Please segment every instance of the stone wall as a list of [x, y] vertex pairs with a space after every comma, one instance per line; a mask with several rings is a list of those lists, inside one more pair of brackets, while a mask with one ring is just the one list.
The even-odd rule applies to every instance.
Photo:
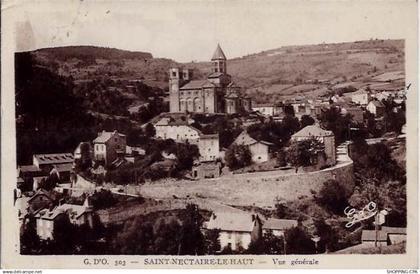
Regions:
[[193, 197], [209, 198], [220, 202], [224, 204], [239, 205], [273, 206], [276, 198], [282, 198], [286, 200], [294, 200], [306, 196], [310, 197], [313, 191], [318, 192], [322, 187], [324, 182], [330, 179], [335, 179], [344, 186], [350, 194], [354, 188], [353, 171], [353, 163], [349, 161], [324, 170], [312, 172], [302, 172], [294, 173], [289, 171], [285, 172], [277, 170], [275, 171], [248, 173], [223, 176], [219, 178], [196, 181], [168, 181], [149, 183], [142, 186], [140, 190], [141, 194], [146, 197], [161, 198], [169, 198], [175, 195], [180, 198], [188, 196]]

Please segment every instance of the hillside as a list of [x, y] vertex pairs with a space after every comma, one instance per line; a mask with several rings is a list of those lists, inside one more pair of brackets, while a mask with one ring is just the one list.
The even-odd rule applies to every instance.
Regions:
[[[234, 81], [241, 85], [256, 103], [285, 99], [299, 95], [310, 97], [321, 96], [341, 88], [352, 85], [356, 88], [362, 88], [368, 85], [382, 87], [400, 87], [404, 85], [404, 40], [371, 40], [353, 42], [299, 46], [286, 46], [228, 60], [228, 71], [233, 77]], [[181, 64], [169, 59], [159, 58], [153, 58], [152, 54], [143, 52], [132, 52], [115, 49], [84, 46], [41, 49], [32, 53], [39, 64], [55, 71], [60, 75], [73, 77], [76, 85], [80, 83], [89, 82], [95, 79], [141, 81], [149, 86], [167, 90], [168, 82], [167, 69], [175, 65], [182, 65], [194, 69], [194, 78], [203, 78], [211, 69], [211, 62], [198, 62]]]
[[[299, 94], [311, 97], [319, 96], [326, 93], [328, 89], [332, 90], [352, 85], [358, 88], [374, 84], [386, 82], [389, 78], [376, 77], [385, 73], [400, 72], [404, 79], [404, 40], [371, 40], [347, 43], [327, 44], [300, 46], [287, 46], [229, 60], [228, 70], [236, 82], [246, 88], [247, 93], [259, 102], [270, 102], [295, 96]], [[212, 65], [208, 63], [187, 64], [204, 72], [209, 72]]]

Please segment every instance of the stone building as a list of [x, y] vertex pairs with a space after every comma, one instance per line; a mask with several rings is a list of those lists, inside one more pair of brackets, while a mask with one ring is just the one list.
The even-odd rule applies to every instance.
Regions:
[[336, 161], [335, 137], [332, 131], [325, 130], [317, 125], [309, 125], [292, 135], [291, 139], [294, 141], [301, 141], [309, 139], [314, 138], [324, 144], [324, 148], [325, 152], [326, 160], [325, 164], [330, 166], [335, 165]]
[[94, 148], [94, 159], [97, 161], [104, 161], [105, 164], [108, 165], [110, 164], [120, 156], [122, 156], [125, 154], [126, 146], [126, 135], [122, 134], [117, 131], [109, 132], [103, 131], [98, 133], [98, 137], [93, 140]]
[[163, 139], [172, 139], [176, 142], [187, 142], [191, 144], [198, 144], [201, 132], [197, 129], [190, 125], [187, 120], [183, 121], [165, 117], [161, 119], [154, 125], [156, 130], [156, 137]]
[[235, 85], [231, 80], [231, 76], [227, 72], [227, 60], [225, 55], [219, 45], [218, 45], [214, 54], [211, 60], [213, 65], [212, 71], [207, 77], [207, 79], [199, 80], [192, 80], [192, 69], [171, 68], [169, 71], [169, 88], [170, 110], [171, 113], [182, 112], [211, 113], [236, 113], [242, 111], [251, 111], [251, 102], [249, 97], [242, 96], [240, 87]]
[[200, 137], [198, 144], [199, 151], [200, 155], [200, 162], [214, 161], [219, 158], [219, 135], [217, 134], [201, 134]]
[[241, 145], [248, 147], [252, 155], [252, 161], [255, 163], [262, 163], [267, 161], [270, 160], [270, 156], [271, 148], [273, 144], [262, 140], [256, 140], [249, 135], [245, 129], [234, 141], [232, 144]]

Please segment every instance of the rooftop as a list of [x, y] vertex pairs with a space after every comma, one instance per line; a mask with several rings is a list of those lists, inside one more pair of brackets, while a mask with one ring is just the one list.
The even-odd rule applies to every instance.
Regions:
[[334, 135], [332, 131], [322, 129], [317, 125], [309, 125], [292, 135], [292, 137], [319, 137], [332, 136]]
[[289, 229], [293, 227], [296, 227], [298, 224], [297, 220], [281, 219], [269, 218], [263, 225], [263, 229], [276, 230], [284, 230]]
[[84, 206], [86, 205], [67, 204], [63, 204], [63, 205], [58, 206], [51, 210], [47, 209], [44, 209], [38, 212], [35, 217], [38, 218], [50, 220], [54, 220], [55, 218], [61, 214], [68, 213], [71, 220], [72, 219], [76, 219], [83, 215], [86, 212], [91, 211], [90, 207]]
[[103, 143], [107, 142], [110, 138], [114, 136], [114, 134], [118, 134], [121, 137], [125, 137], [125, 135], [120, 133], [118, 133], [118, 131], [109, 132], [103, 131], [98, 133], [98, 137], [93, 140], [93, 143]]
[[[362, 233], [362, 242], [365, 241], [375, 241], [376, 237], [376, 231], [374, 230], [363, 230]], [[379, 230], [378, 232], [378, 236], [377, 240], [380, 241], [387, 241], [387, 233], [384, 231]]]
[[199, 89], [207, 87], [215, 87], [215, 85], [209, 81], [207, 80], [192, 80], [180, 88], [180, 90], [184, 90]]
[[37, 172], [41, 171], [37, 166], [33, 165], [23, 165], [18, 167], [18, 171], [23, 173], [30, 172]]
[[244, 131], [242, 131], [240, 135], [235, 139], [233, 143], [237, 145], [242, 145], [247, 146], [252, 145], [256, 143], [261, 143], [267, 145], [272, 145], [272, 143], [264, 141], [259, 141], [251, 137], [245, 129]]
[[254, 226], [253, 223], [252, 215], [247, 213], [231, 213], [219, 212], [213, 214], [210, 219], [207, 223], [207, 229], [219, 229], [223, 231], [232, 231], [251, 232]]
[[69, 163], [73, 162], [74, 158], [72, 153], [60, 153], [58, 154], [37, 154], [33, 155], [34, 159], [36, 159], [40, 165], [45, 164], [54, 164], [65, 163]]
[[392, 227], [382, 226], [381, 231], [383, 231], [389, 234], [406, 234], [406, 228], [404, 227]]
[[214, 72], [210, 73], [207, 77], [210, 78], [219, 78], [220, 76], [224, 75], [224, 73], [218, 72]]
[[227, 59], [224, 53], [219, 44], [218, 44], [216, 49], [211, 60], [213, 61], [214, 60], [225, 60]]

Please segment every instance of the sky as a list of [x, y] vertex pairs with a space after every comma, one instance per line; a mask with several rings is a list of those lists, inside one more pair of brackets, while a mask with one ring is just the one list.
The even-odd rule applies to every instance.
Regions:
[[16, 34], [18, 51], [49, 47], [72, 45], [90, 45], [112, 47], [128, 50], [150, 52], [155, 57], [170, 58], [180, 62], [205, 61], [210, 59], [219, 42], [228, 59], [288, 45], [298, 45], [358, 41], [372, 38], [387, 39], [404, 39], [409, 34], [407, 27], [414, 26], [416, 7], [414, 1], [357, 1], [353, 0], [319, 1], [237, 1], [233, 0], [207, 1], [109, 1], [102, 0], [90, 1], [84, 0], [38, 1], [10, 7], [16, 12], [17, 29]]

